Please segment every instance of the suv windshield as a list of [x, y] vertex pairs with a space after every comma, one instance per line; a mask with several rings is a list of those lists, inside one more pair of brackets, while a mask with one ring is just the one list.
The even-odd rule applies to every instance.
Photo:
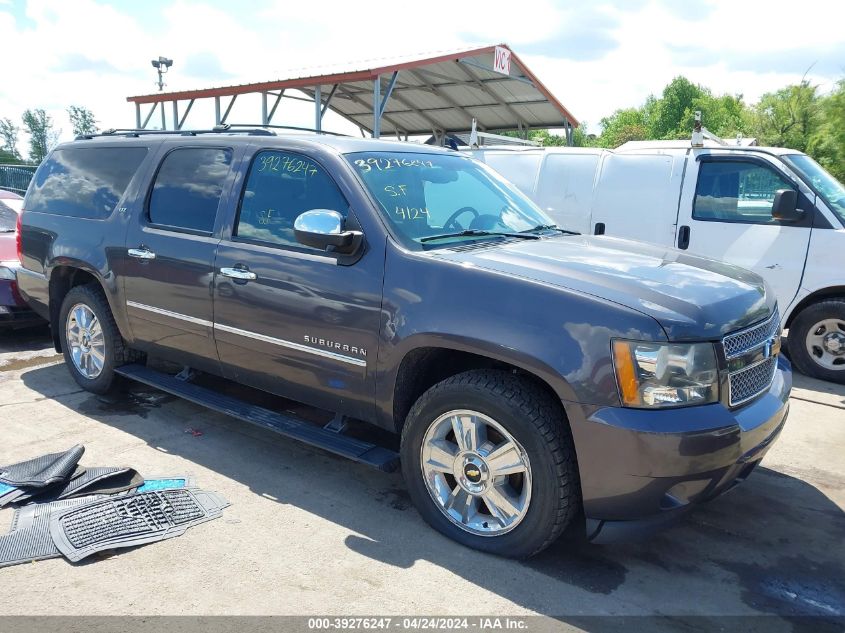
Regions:
[[827, 204], [839, 217], [845, 225], [845, 186], [821, 167], [818, 163], [808, 156], [803, 154], [788, 154], [783, 157], [812, 185]]
[[361, 152], [346, 155], [402, 241], [415, 248], [429, 248], [465, 240], [498, 239], [520, 233], [528, 237], [531, 232], [553, 229], [555, 224], [522, 193], [482, 164], [466, 156], [423, 153], [386, 152]]

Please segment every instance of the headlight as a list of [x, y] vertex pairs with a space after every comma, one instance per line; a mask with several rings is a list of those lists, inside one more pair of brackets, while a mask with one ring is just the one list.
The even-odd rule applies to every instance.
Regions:
[[710, 343], [679, 344], [642, 342], [615, 340], [613, 344], [613, 360], [621, 399], [624, 406], [644, 408], [676, 407], [718, 402], [718, 370], [714, 346]]
[[16, 280], [16, 274], [14, 269], [8, 266], [0, 265], [0, 280], [9, 280], [13, 281]]

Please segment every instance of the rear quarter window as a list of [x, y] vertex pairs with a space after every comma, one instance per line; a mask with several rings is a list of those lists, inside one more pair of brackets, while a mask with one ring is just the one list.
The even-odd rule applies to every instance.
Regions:
[[83, 218], [100, 219], [106, 218], [113, 212], [147, 153], [147, 149], [140, 147], [91, 147], [87, 148], [71, 148], [55, 150], [39, 168], [34, 177], [29, 189], [25, 205], [27, 211]]

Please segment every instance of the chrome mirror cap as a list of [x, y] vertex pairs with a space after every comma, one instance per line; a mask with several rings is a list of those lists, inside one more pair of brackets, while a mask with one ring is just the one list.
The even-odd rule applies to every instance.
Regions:
[[337, 211], [326, 209], [314, 209], [305, 212], [298, 216], [294, 223], [294, 230], [300, 232], [323, 235], [337, 235], [343, 232], [344, 222], [343, 216]]

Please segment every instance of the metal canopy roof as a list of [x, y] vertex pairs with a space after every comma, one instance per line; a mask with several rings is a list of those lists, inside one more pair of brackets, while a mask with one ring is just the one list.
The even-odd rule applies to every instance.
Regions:
[[[145, 127], [157, 106], [161, 107], [162, 122], [165, 118], [165, 103], [173, 103], [173, 128], [180, 129], [195, 99], [215, 98], [216, 123], [224, 123], [236, 96], [249, 93], [262, 95], [262, 124], [269, 124], [282, 97], [298, 99], [284, 91], [297, 90], [315, 103], [315, 127], [320, 130], [323, 115], [328, 108], [376, 137], [382, 132], [400, 135], [424, 135], [470, 130], [474, 118], [480, 131], [515, 129], [526, 131], [533, 128], [565, 128], [568, 136], [579, 123], [513, 52], [505, 44], [438, 54], [434, 56], [374, 61], [351, 69], [263, 82], [128, 97], [127, 101], [135, 103], [138, 127]], [[508, 74], [494, 70], [494, 57], [497, 53], [510, 58]], [[141, 104], [153, 104], [145, 121], [141, 120]], [[188, 100], [187, 108], [180, 120], [178, 103]], [[225, 113], [221, 114], [221, 98], [230, 98]]]

